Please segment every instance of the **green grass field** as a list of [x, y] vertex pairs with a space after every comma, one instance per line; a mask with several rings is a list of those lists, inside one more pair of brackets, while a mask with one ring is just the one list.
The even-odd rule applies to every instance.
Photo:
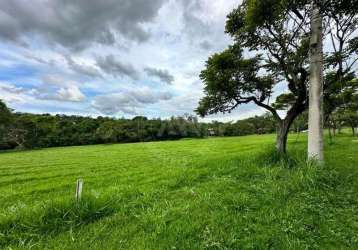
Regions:
[[[279, 161], [269, 153], [274, 141], [274, 135], [270, 135], [144, 143], [54, 148], [21, 152], [0, 153], [0, 249], [30, 248], [35, 249], [205, 249], [358, 249], [358, 140], [347, 134], [335, 137], [333, 143], [325, 145], [326, 165], [322, 167], [308, 166], [304, 163], [306, 142], [305, 135], [291, 135], [289, 141], [290, 159]], [[75, 183], [78, 178], [84, 178], [84, 195], [80, 204], [74, 202]]]

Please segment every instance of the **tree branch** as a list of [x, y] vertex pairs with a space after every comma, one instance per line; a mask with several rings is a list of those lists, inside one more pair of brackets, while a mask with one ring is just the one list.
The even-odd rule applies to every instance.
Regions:
[[255, 98], [253, 98], [253, 100], [255, 103], [257, 105], [266, 109], [271, 112], [276, 120], [281, 121], [282, 121], [282, 120], [275, 109], [272, 107], [259, 101]]

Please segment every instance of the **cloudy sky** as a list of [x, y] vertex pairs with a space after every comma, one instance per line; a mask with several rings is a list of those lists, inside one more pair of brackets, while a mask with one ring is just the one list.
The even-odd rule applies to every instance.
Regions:
[[[239, 4], [239, 0], [85, 0], [0, 0], [0, 96], [9, 106], [17, 111], [39, 113], [58, 113], [96, 116], [101, 115], [130, 118], [136, 115], [165, 118], [170, 116], [193, 112], [203, 94], [203, 86], [198, 76], [203, 67], [208, 56], [225, 48], [232, 41], [224, 32], [226, 14]], [[253, 105], [247, 105], [228, 115], [209, 116], [207, 120], [233, 120], [264, 112]]]

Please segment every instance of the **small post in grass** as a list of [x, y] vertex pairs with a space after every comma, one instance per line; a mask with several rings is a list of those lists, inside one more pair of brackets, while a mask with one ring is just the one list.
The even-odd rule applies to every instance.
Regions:
[[76, 191], [75, 196], [77, 204], [79, 201], [80, 203], [82, 193], [83, 185], [83, 181], [82, 179], [78, 179], [76, 183]]

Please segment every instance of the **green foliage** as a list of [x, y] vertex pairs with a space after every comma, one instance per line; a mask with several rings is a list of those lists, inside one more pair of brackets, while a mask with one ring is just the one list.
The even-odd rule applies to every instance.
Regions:
[[[335, 143], [325, 148], [326, 162], [325, 167], [307, 166], [304, 159], [305, 136], [291, 135], [288, 141], [290, 145], [289, 160], [279, 158], [267, 151], [275, 140], [273, 135], [160, 142], [57, 148], [0, 154], [0, 248], [7, 249], [178, 249], [335, 249], [339, 248], [354, 249], [358, 246], [357, 229], [358, 213], [357, 156], [358, 144], [350, 137], [343, 134], [336, 137]], [[73, 203], [76, 178], [84, 178], [84, 193], [82, 204]]]
[[202, 116], [203, 116], [220, 112], [229, 112], [240, 104], [247, 103], [254, 101], [255, 98], [251, 96], [255, 91], [260, 93], [263, 96], [270, 96], [274, 83], [274, 79], [269, 76], [259, 76], [260, 64], [262, 60], [260, 56], [252, 57], [254, 58], [245, 59], [242, 54], [242, 49], [237, 45], [230, 47], [222, 53], [215, 54], [209, 58], [206, 64], [206, 68], [201, 72], [200, 77], [205, 84], [204, 91], [206, 96], [200, 101], [199, 106], [195, 111]]
[[[222, 112], [229, 112], [243, 104], [253, 103], [265, 109], [272, 114], [277, 124], [277, 131], [280, 135], [277, 139], [277, 150], [284, 154], [286, 150], [286, 136], [294, 120], [306, 109], [308, 102], [307, 93], [308, 71], [309, 34], [308, 9], [304, 1], [276, 0], [263, 1], [259, 0], [247, 0], [242, 3], [227, 16], [226, 30], [234, 39], [234, 44], [224, 51], [209, 58], [206, 65], [200, 76], [205, 86], [204, 91], [205, 95], [200, 101], [196, 112], [202, 116]], [[287, 84], [288, 92], [278, 97], [276, 101], [271, 99], [275, 86], [280, 83]], [[282, 109], [286, 110], [286, 116], [281, 118], [277, 112]], [[298, 15], [298, 20], [291, 15]], [[243, 51], [250, 52], [243, 55]], [[252, 54], [256, 56], [247, 57]]]
[[4, 125], [8, 124], [11, 118], [11, 112], [3, 101], [0, 98], [0, 125]]
[[351, 14], [356, 15], [356, 11], [358, 8], [358, 4], [356, 0], [326, 0], [321, 2], [324, 4], [322, 6], [324, 15], [331, 16], [339, 15], [343, 16], [344, 15]]
[[297, 132], [303, 131], [304, 130], [308, 130], [308, 111], [305, 111], [296, 118], [292, 125], [292, 131]]
[[197, 121], [196, 117], [188, 115], [184, 117], [173, 117], [168, 120], [152, 119], [150, 120], [145, 117], [136, 117], [133, 119], [119, 119], [99, 117], [97, 118], [74, 116], [58, 115], [54, 116], [47, 114], [38, 115], [32, 114], [15, 113], [11, 115], [12, 118], [11, 123], [0, 125], [0, 130], [3, 134], [0, 146], [0, 150], [3, 149], [41, 148], [46, 147], [80, 145], [107, 143], [130, 142], [162, 140], [179, 139], [184, 137], [195, 138], [206, 136], [205, 125]]
[[0, 143], [2, 142], [6, 129], [10, 122], [12, 117], [11, 114], [11, 112], [3, 101], [0, 98]]
[[[281, 134], [277, 138], [278, 151], [285, 152], [286, 135], [295, 119], [307, 109], [308, 103], [309, 56], [310, 40], [310, 17], [312, 1], [304, 0], [245, 0], [227, 16], [226, 31], [234, 40], [234, 44], [224, 51], [213, 55], [208, 59], [205, 67], [200, 76], [204, 84], [204, 96], [200, 101], [196, 112], [202, 116], [221, 112], [224, 113], [251, 102], [271, 112], [277, 123], [277, 131]], [[326, 39], [324, 43], [330, 42], [334, 51], [325, 52], [326, 82], [325, 90], [326, 114], [330, 114], [335, 109], [342, 105], [341, 96], [341, 89], [337, 89], [337, 84], [349, 84], [354, 77], [355, 54], [357, 53], [357, 40], [354, 35], [358, 24], [358, 19], [356, 13], [357, 1], [349, 0], [326, 0], [318, 2], [324, 22], [328, 26]], [[286, 84], [288, 91], [278, 96], [275, 100], [270, 100], [276, 84]], [[286, 110], [286, 116], [282, 118], [278, 115], [278, 110]]]
[[295, 100], [295, 96], [291, 93], [284, 93], [280, 95], [276, 98], [276, 99], [272, 106], [276, 109], [279, 110], [286, 110], [291, 106], [294, 104]]
[[256, 27], [261, 26], [269, 20], [272, 22], [275, 20], [279, 19], [283, 6], [281, 5], [285, 1], [279, 0], [247, 0], [247, 4], [246, 23], [249, 27], [255, 28]]
[[236, 122], [222, 123], [218, 122], [206, 123], [198, 122], [197, 117], [187, 114], [181, 117], [172, 117], [168, 120], [150, 119], [140, 116], [130, 119], [117, 119], [100, 117], [96, 118], [75, 116], [58, 115], [54, 116], [47, 114], [42, 115], [17, 113], [13, 114], [9, 113], [11, 119], [11, 123], [7, 122], [2, 128], [3, 136], [0, 145], [0, 150], [6, 149], [42, 148], [46, 147], [63, 146], [82, 145], [106, 143], [117, 143], [147, 141], [164, 140], [171, 140], [185, 138], [200, 138], [210, 135], [216, 135], [235, 136], [242, 135], [271, 133], [275, 131], [275, 122], [272, 115], [267, 114], [237, 121]]
[[325, 105], [326, 123], [329, 128], [333, 128], [334, 130], [343, 126], [351, 127], [353, 135], [355, 135], [355, 129], [358, 125], [358, 81], [355, 77], [354, 73], [348, 74], [340, 79], [337, 79], [336, 75], [333, 71], [332, 73], [326, 75], [325, 94]]
[[333, 112], [337, 109], [342, 108], [352, 102], [354, 102], [355, 96], [357, 95], [358, 87], [358, 81], [355, 77], [355, 74], [352, 72], [341, 77], [337, 77], [336, 72], [330, 72], [325, 75], [324, 92], [324, 103], [325, 113], [327, 117]]
[[[339, 108], [335, 111], [337, 120], [343, 125], [351, 127], [353, 136], [357, 135], [356, 134], [356, 127], [358, 127], [358, 94], [357, 90], [354, 91], [356, 92], [344, 92], [348, 95], [345, 95], [344, 100], [344, 104]], [[357, 89], [358, 85], [357, 84], [358, 82], [356, 78], [354, 81], [355, 89]]]

